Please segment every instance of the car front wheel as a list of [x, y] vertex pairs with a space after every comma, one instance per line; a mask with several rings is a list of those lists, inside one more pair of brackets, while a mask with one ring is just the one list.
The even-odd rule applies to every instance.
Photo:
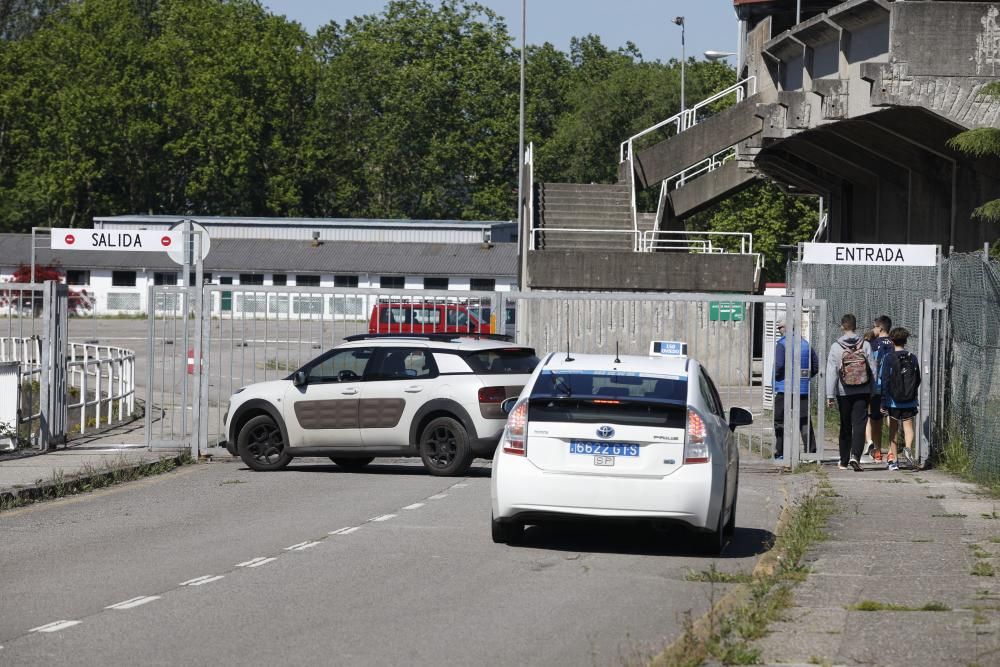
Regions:
[[419, 452], [424, 466], [433, 476], [457, 476], [463, 474], [470, 468], [473, 458], [469, 434], [459, 421], [450, 417], [438, 417], [429, 422], [422, 431], [419, 442]]
[[249, 420], [240, 430], [237, 442], [237, 451], [240, 457], [249, 468], [256, 471], [271, 471], [278, 470], [288, 465], [292, 458], [289, 454], [281, 432], [280, 428], [273, 418], [267, 415], [259, 415]]

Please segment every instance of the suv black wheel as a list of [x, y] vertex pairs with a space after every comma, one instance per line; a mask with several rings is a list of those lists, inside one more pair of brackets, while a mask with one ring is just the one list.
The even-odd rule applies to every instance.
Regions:
[[351, 471], [360, 470], [369, 464], [374, 461], [374, 457], [349, 458], [343, 457], [329, 457], [337, 466]]
[[280, 469], [288, 465], [292, 458], [289, 454], [281, 432], [280, 428], [273, 418], [267, 415], [260, 415], [251, 419], [241, 428], [237, 440], [237, 451], [240, 457], [249, 468], [256, 471], [271, 471]]
[[494, 543], [518, 544], [522, 538], [524, 531], [524, 524], [516, 521], [501, 521], [491, 516], [491, 525], [492, 539]]
[[438, 417], [429, 422], [420, 434], [419, 451], [424, 466], [432, 475], [443, 476], [456, 476], [464, 474], [471, 465], [473, 458], [469, 436], [464, 426], [456, 419], [449, 417]]

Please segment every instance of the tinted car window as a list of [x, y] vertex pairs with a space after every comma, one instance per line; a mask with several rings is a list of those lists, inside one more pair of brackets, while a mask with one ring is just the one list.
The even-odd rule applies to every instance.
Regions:
[[687, 381], [684, 377], [644, 375], [637, 373], [615, 372], [582, 372], [545, 371], [539, 377], [532, 389], [532, 397], [616, 398], [674, 402], [686, 405]]
[[436, 367], [430, 354], [423, 349], [408, 349], [384, 348], [378, 350], [365, 378], [367, 380], [388, 380], [429, 378], [437, 375]]
[[529, 374], [533, 372], [539, 361], [533, 348], [501, 348], [480, 351], [469, 354], [466, 358], [467, 363], [478, 374]]
[[615, 423], [613, 424], [683, 429], [686, 425], [686, 407], [681, 404], [621, 401], [607, 401], [597, 398], [582, 399], [572, 398], [537, 398], [533, 395], [529, 401], [528, 422]]
[[410, 308], [394, 307], [380, 307], [379, 321], [383, 323], [400, 324], [409, 324], [411, 312]]
[[320, 358], [307, 369], [307, 374], [310, 382], [323, 382], [356, 381], [360, 380], [364, 374], [367, 365], [372, 356], [373, 348], [352, 348], [335, 351], [328, 355]]

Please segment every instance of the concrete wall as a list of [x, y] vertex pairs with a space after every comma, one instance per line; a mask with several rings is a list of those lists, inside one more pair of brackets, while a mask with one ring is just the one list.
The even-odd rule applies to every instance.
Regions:
[[692, 254], [677, 252], [636, 253], [632, 252], [608, 252], [530, 251], [528, 257], [529, 286], [534, 289], [569, 290], [753, 293], [754, 289], [754, 257], [750, 255]]

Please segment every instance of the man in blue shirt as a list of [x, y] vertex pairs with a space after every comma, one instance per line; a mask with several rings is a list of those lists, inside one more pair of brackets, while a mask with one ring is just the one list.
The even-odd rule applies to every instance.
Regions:
[[[802, 441], [809, 453], [816, 453], [816, 442], [815, 433], [809, 421], [810, 412], [809, 395], [809, 380], [819, 373], [819, 360], [816, 352], [812, 350], [807, 340], [802, 337], [800, 348], [800, 365], [801, 371], [799, 391], [800, 407], [800, 419], [799, 424]], [[773, 403], [775, 443], [774, 458], [782, 461], [784, 453], [784, 398], [786, 377], [785, 357], [786, 353], [785, 336], [785, 321], [779, 321], [777, 327], [780, 337], [776, 343], [773, 385], [775, 394]]]

